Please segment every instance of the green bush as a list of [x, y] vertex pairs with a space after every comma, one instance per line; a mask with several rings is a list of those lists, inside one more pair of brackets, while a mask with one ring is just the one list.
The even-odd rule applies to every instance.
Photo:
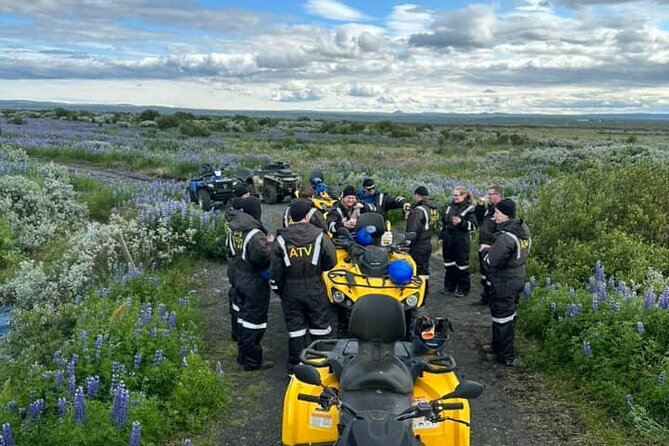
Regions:
[[539, 276], [549, 275], [558, 281], [575, 283], [585, 280], [590, 276], [592, 265], [599, 259], [607, 263], [609, 273], [621, 279], [640, 282], [645, 276], [648, 268], [653, 267], [666, 274], [669, 269], [669, 202], [664, 197], [669, 196], [669, 166], [625, 165], [609, 169], [591, 167], [582, 172], [567, 173], [548, 183], [539, 191], [537, 199], [529, 208], [526, 218], [533, 232], [533, 248], [530, 264], [532, 273]]
[[210, 132], [207, 128], [192, 121], [183, 121], [179, 126], [179, 131], [184, 135], [190, 137], [206, 137], [210, 136]]

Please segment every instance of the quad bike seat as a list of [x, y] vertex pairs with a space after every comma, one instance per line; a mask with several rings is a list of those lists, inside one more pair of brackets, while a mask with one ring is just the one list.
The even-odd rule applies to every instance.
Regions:
[[358, 354], [343, 364], [340, 370], [339, 382], [342, 395], [353, 392], [365, 392], [386, 391], [394, 394], [409, 395], [413, 393], [414, 377], [411, 371], [403, 361], [395, 355], [395, 344], [403, 338], [406, 330], [404, 310], [398, 301], [387, 296], [378, 294], [373, 294], [362, 297], [354, 306], [351, 313], [349, 325], [349, 333], [358, 340]]
[[374, 240], [379, 239], [383, 234], [386, 229], [385, 226], [385, 221], [384, 217], [380, 214], [372, 212], [367, 212], [361, 214], [358, 218], [352, 232], [356, 232], [368, 226], [373, 226], [375, 230], [371, 235]]
[[357, 262], [361, 272], [366, 275], [373, 277], [383, 277], [387, 275], [388, 271], [388, 267], [390, 262], [387, 250], [383, 248], [374, 246], [369, 246], [364, 249], [362, 254], [358, 257]]

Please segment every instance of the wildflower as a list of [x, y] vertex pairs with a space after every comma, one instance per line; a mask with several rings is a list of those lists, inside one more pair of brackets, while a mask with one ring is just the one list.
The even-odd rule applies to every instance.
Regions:
[[159, 349], [157, 350], [156, 350], [154, 354], [153, 363], [154, 365], [158, 365], [163, 362], [165, 358], [164, 359], [163, 351]]
[[166, 304], [160, 303], [158, 309], [159, 314], [160, 318], [164, 318], [167, 312]]
[[548, 288], [552, 287], [551, 286], [551, 279], [550, 277], [546, 277], [545, 282], [545, 286]]
[[16, 401], [11, 400], [13, 401], [8, 401], [5, 407], [7, 411], [12, 411], [16, 409], [17, 405]]
[[655, 297], [656, 297], [654, 292], [652, 289], [648, 289], [645, 294], [645, 307], [646, 309], [650, 309], [654, 307], [655, 305]]
[[607, 300], [607, 296], [606, 285], [603, 283], [602, 283], [599, 288], [599, 298], [601, 302], [605, 302]]
[[39, 399], [34, 401], [30, 403], [28, 409], [26, 423], [30, 420], [39, 419], [41, 416], [45, 407], [44, 399]]
[[537, 283], [536, 278], [533, 276], [532, 275], [529, 282], [532, 289], [536, 287]]
[[531, 291], [532, 287], [530, 283], [531, 282], [526, 282], [526, 283], [523, 290], [523, 295], [524, 297], [529, 299], [531, 295]]
[[86, 408], [85, 404], [83, 388], [82, 387], [78, 387], [75, 392], [74, 397], [74, 423], [79, 424], [83, 423], [86, 417]]
[[609, 288], [614, 289], [615, 289], [615, 280], [612, 275], [609, 279], [608, 284]]
[[90, 375], [87, 379], [87, 395], [89, 399], [94, 399], [98, 391], [100, 380], [99, 376], [91, 377]]
[[100, 358], [102, 346], [104, 338], [103, 335], [98, 335], [97, 339], [96, 339], [94, 347], [95, 349], [95, 354], [96, 360]]
[[215, 366], [215, 373], [219, 376], [223, 376], [224, 374], [224, 372], [221, 364], [218, 360]]
[[599, 282], [604, 282], [606, 279], [605, 272], [604, 274], [604, 269], [600, 260], [599, 259], [596, 263], [595, 268], [595, 279]]
[[644, 334], [645, 330], [643, 323], [640, 320], [638, 323], [637, 321], [636, 328], [637, 332], [642, 335]]
[[113, 373], [111, 378], [110, 389], [110, 395], [114, 395], [119, 385], [120, 381], [119, 375], [115, 373]]
[[552, 312], [555, 312], [557, 308], [557, 304], [555, 302], [551, 302], [550, 307]]
[[598, 289], [597, 281], [594, 276], [591, 276], [589, 279], [589, 292], [591, 293], [595, 293], [599, 290]]
[[59, 370], [55, 372], [54, 376], [55, 386], [57, 391], [60, 390], [61, 385], [64, 378], [64, 372], [63, 370]]
[[589, 341], [583, 341], [583, 352], [585, 356], [591, 356], [592, 352], [591, 347]]
[[120, 430], [124, 427], [127, 420], [128, 410], [129, 392], [122, 382], [117, 388], [114, 397], [111, 416], [112, 423], [116, 425]]
[[669, 286], [667, 286], [663, 291], [659, 297], [658, 302], [659, 307], [665, 310], [669, 309]]
[[141, 429], [141, 425], [139, 421], [134, 421], [132, 425], [131, 435], [130, 437], [129, 446], [140, 446]]
[[568, 291], [569, 296], [573, 298], [576, 296], [576, 292], [574, 288], [570, 287]]
[[2, 437], [1, 435], [3, 445], [6, 446], [14, 446], [15, 442], [12, 428], [10, 424], [5, 422], [2, 426]]
[[188, 367], [188, 363], [186, 357], [184, 357], [186, 356], [182, 357], [181, 362], [181, 366], [184, 367]]
[[658, 384], [663, 385], [665, 384], [666, 380], [666, 374], [663, 370], [658, 376]]
[[105, 298], [110, 296], [112, 291], [111, 289], [103, 287], [102, 286], [99, 290], [99, 293], [100, 297]]
[[57, 410], [58, 416], [61, 420], [66, 416], [67, 412], [67, 400], [63, 397], [59, 397], [57, 401]]
[[628, 394], [626, 397], [626, 401], [629, 406], [633, 406], [634, 402], [634, 400], [632, 396]]
[[598, 300], [598, 296], [595, 294], [593, 294], [591, 307], [593, 312], [597, 312], [598, 308], [599, 301]]
[[185, 439], [183, 443], [183, 446], [192, 446], [192, 443], [190, 439]]
[[138, 368], [141, 364], [143, 357], [142, 359], [142, 354], [139, 352], [137, 352], [134, 357], [133, 360], [133, 364], [134, 368]]
[[175, 329], [176, 327], [176, 316], [177, 316], [175, 311], [171, 311], [168, 316], [168, 327], [172, 329]]

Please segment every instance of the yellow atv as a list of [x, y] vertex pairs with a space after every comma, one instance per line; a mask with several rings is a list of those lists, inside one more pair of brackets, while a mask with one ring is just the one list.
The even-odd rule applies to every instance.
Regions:
[[314, 341], [301, 355], [302, 364], [298, 365], [285, 393], [283, 409], [282, 434], [282, 446], [312, 445], [355, 446], [468, 446], [470, 438], [470, 415], [468, 399], [479, 397], [483, 389], [480, 384], [470, 381], [460, 383], [455, 373], [456, 364], [452, 357], [437, 350], [424, 355], [416, 353], [412, 344], [400, 341], [406, 330], [402, 306], [393, 298], [382, 294], [371, 294], [361, 298], [352, 310], [349, 329], [353, 339], [327, 340]]
[[[324, 273], [323, 277], [329, 301], [335, 306], [338, 320], [337, 337], [345, 337], [351, 308], [362, 296], [372, 293], [381, 293], [401, 302], [406, 314], [406, 327], [410, 326], [416, 309], [423, 305], [426, 287], [425, 280], [418, 275], [415, 262], [407, 252], [409, 244], [415, 235], [408, 234], [404, 240], [384, 246], [380, 246], [380, 239], [385, 232], [385, 221], [379, 213], [366, 213], [359, 216], [352, 234], [343, 228], [332, 238], [337, 248], [337, 262], [334, 268]], [[368, 245], [363, 247], [366, 234], [361, 231], [369, 231]]]

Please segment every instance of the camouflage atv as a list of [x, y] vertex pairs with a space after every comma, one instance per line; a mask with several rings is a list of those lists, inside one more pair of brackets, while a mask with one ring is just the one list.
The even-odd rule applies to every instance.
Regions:
[[298, 188], [299, 180], [299, 176], [290, 169], [290, 164], [281, 161], [268, 164], [259, 169], [238, 172], [237, 176], [248, 186], [253, 196], [260, 194], [265, 203], [272, 204], [283, 202], [284, 198], [292, 196]]

